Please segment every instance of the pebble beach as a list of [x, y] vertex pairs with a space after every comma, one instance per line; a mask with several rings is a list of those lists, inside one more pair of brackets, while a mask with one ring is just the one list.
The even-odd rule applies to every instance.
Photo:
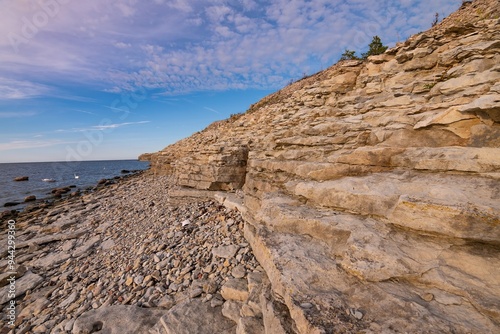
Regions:
[[[15, 226], [14, 270], [10, 270], [6, 247], [2, 247], [0, 298], [2, 310], [2, 333], [76, 333], [75, 320], [85, 312], [113, 305], [132, 305], [146, 309], [169, 309], [183, 301], [196, 299], [212, 307], [221, 306], [224, 302], [220, 289], [229, 280], [246, 279], [248, 274], [263, 272], [243, 236], [243, 221], [238, 212], [231, 210], [208, 198], [183, 198], [171, 196], [173, 188], [168, 176], [153, 176], [149, 171], [126, 178], [97, 190], [61, 200], [52, 205], [2, 219], [2, 229], [8, 231], [8, 222]], [[9, 309], [12, 275], [15, 271], [15, 317]], [[1, 233], [0, 244], [8, 245], [8, 233]]]

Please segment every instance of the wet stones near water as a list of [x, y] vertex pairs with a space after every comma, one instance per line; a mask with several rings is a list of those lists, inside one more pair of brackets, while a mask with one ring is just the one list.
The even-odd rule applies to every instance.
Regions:
[[55, 199], [56, 198], [60, 198], [64, 195], [70, 192], [72, 188], [66, 187], [63, 188], [58, 188], [54, 189], [53, 188], [51, 192]]
[[23, 181], [29, 181], [29, 177], [27, 176], [18, 176], [20, 177], [16, 177], [15, 176], [14, 181], [18, 182]]
[[6, 219], [8, 222], [8, 219], [14, 218], [20, 213], [16, 210], [5, 210], [1, 212], [0, 213], [0, 218], [5, 224]]
[[18, 202], [6, 202], [4, 205], [4, 207], [11, 207], [16, 206], [22, 203]]
[[[134, 306], [163, 312], [187, 300], [196, 300], [211, 307], [221, 307], [224, 302], [219, 290], [231, 279], [244, 278], [259, 266], [242, 234], [243, 221], [239, 214], [212, 201], [176, 201], [176, 205], [171, 205], [168, 195], [169, 179], [164, 177], [133, 176], [76, 198], [69, 197], [50, 207], [41, 207], [31, 213], [22, 213], [16, 219], [18, 251], [16, 255], [20, 264], [32, 271], [17, 278], [22, 283], [27, 274], [30, 281], [24, 284], [28, 289], [17, 297], [19, 310], [30, 307], [38, 311], [33, 316], [17, 317], [17, 331], [36, 332], [67, 333], [73, 331], [77, 319], [88, 311], [120, 305]], [[2, 304], [2, 312], [7, 305]]]
[[118, 180], [122, 177], [118, 176], [117, 176], [113, 179], [103, 179], [99, 180], [97, 184], [97, 188], [98, 188], [115, 184], [116, 180]]
[[56, 188], [51, 191], [51, 195], [52, 194], [54, 198], [59, 199], [63, 197], [63, 195], [67, 194], [71, 192], [71, 188], [69, 187], [63, 187], [61, 188]]
[[56, 193], [64, 194], [70, 192], [71, 190], [71, 188], [69, 187], [63, 187], [61, 188], [56, 188], [51, 191], [51, 193], [55, 194]]
[[24, 198], [24, 202], [29, 202], [36, 201], [36, 199], [37, 199], [35, 195], [31, 195], [29, 196], [28, 196]]

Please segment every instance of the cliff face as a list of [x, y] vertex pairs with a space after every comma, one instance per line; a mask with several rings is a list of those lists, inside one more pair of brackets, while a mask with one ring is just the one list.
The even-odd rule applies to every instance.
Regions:
[[211, 125], [206, 129], [150, 156], [153, 172], [173, 174], [179, 185], [208, 190], [237, 191], [238, 196], [228, 192], [219, 196], [229, 205], [237, 205], [246, 220], [246, 237], [270, 280], [274, 296], [286, 305], [296, 331], [302, 333], [333, 332], [334, 313], [357, 318], [360, 326], [376, 331], [433, 332], [496, 332], [500, 326], [500, 57], [500, 6], [497, 0], [479, 0], [466, 4], [440, 24], [426, 32], [413, 36], [404, 43], [366, 61], [345, 61], [315, 75], [295, 83], [253, 105], [247, 113]]

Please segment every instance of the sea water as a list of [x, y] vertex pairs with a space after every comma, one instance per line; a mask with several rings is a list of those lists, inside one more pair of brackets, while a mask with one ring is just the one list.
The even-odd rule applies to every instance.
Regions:
[[[84, 189], [91, 186], [95, 186], [99, 180], [112, 178], [116, 176], [123, 175], [122, 170], [146, 170], [149, 166], [149, 162], [133, 160], [114, 160], [110, 161], [92, 161], [70, 162], [48, 162], [26, 163], [0, 163], [0, 211], [6, 202], [23, 202], [25, 197], [35, 195], [38, 199], [49, 198], [51, 194], [52, 189], [61, 187], [74, 186], [79, 189]], [[15, 178], [21, 176], [29, 176], [29, 181], [14, 181]], [[51, 179], [56, 182], [44, 182], [43, 179]], [[18, 209], [21, 207], [15, 206], [11, 209]]]

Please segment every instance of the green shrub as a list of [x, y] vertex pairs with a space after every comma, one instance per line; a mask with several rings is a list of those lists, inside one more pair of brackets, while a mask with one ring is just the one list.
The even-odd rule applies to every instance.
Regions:
[[388, 47], [383, 45], [383, 44], [379, 36], [374, 36], [371, 43], [369, 44], [369, 48], [368, 52], [362, 54], [362, 58], [365, 59], [371, 56], [375, 55], [379, 55], [383, 53], [387, 50]]
[[338, 61], [349, 60], [357, 60], [360, 58], [355, 55], [356, 51], [345, 49], [344, 53], [342, 54], [340, 60]]

